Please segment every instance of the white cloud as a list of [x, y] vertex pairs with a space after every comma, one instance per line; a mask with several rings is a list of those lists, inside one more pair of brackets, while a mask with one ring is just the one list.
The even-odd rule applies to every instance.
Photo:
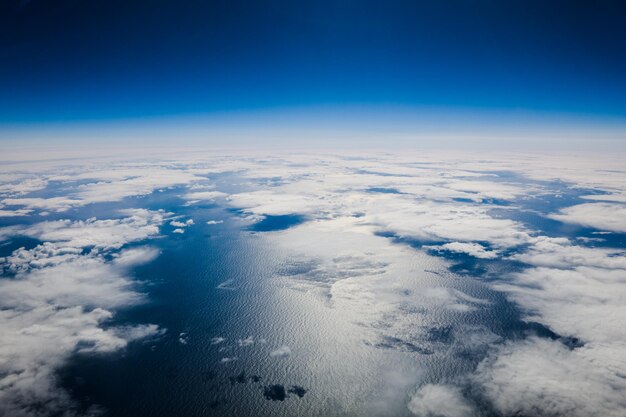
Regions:
[[114, 255], [114, 264], [121, 267], [128, 268], [133, 266], [147, 263], [155, 259], [159, 254], [159, 250], [155, 248], [145, 247], [139, 247], [124, 250], [118, 254]]
[[8, 210], [0, 208], [0, 217], [15, 217], [24, 216], [30, 214], [34, 210], [26, 209]]
[[112, 249], [119, 248], [129, 242], [141, 240], [158, 235], [160, 226], [168, 214], [162, 211], [152, 211], [139, 209], [121, 210], [121, 214], [128, 216], [120, 219], [110, 219], [100, 220], [93, 218], [83, 221], [59, 220], [39, 223], [20, 229], [14, 229], [13, 233], [19, 234], [50, 242], [61, 243], [66, 246], [73, 247], [94, 247], [102, 249]]
[[622, 233], [626, 233], [626, 205], [613, 203], [586, 203], [565, 208], [557, 214], [549, 215], [550, 218], [567, 223], [571, 223], [594, 228], [605, 231], [610, 231]]
[[459, 388], [449, 385], [427, 384], [423, 386], [413, 395], [408, 404], [409, 410], [415, 415], [419, 417], [470, 417], [477, 414], [473, 407], [463, 396]]
[[581, 198], [588, 200], [602, 201], [613, 202], [626, 203], [626, 195], [624, 194], [603, 194], [599, 195], [593, 195], [581, 196]]
[[49, 198], [7, 198], [2, 200], [3, 204], [11, 206], [25, 206], [32, 211], [35, 209], [41, 209], [60, 212], [66, 211], [75, 206], [81, 205], [81, 201], [79, 200], [66, 197], [53, 197]]
[[211, 339], [211, 345], [214, 345], [219, 344], [225, 341], [226, 339], [222, 337], [215, 337]]
[[[479, 366], [473, 380], [480, 388], [496, 409], [504, 415], [533, 415], [587, 417], [620, 417], [626, 408], [626, 380], [618, 369], [610, 369], [597, 360], [597, 355], [585, 347], [571, 350], [559, 342], [534, 337], [524, 341], [505, 344]], [[623, 347], [618, 350], [606, 350], [602, 352], [602, 357], [611, 357], [623, 365], [626, 358]]]
[[184, 197], [188, 200], [189, 204], [193, 204], [195, 203], [207, 201], [212, 202], [219, 198], [227, 197], [227, 194], [222, 192], [216, 191], [199, 191], [197, 192], [192, 192], [185, 195]]
[[210, 220], [205, 223], [208, 225], [215, 225], [223, 223], [223, 220], [217, 220], [219, 221], [214, 220]]
[[435, 246], [426, 246], [426, 248], [442, 251], [448, 251], [456, 253], [464, 253], [477, 258], [484, 259], [495, 259], [499, 256], [497, 251], [490, 251], [484, 248], [481, 244], [477, 243], [459, 242], [452, 242], [441, 245]]
[[291, 354], [291, 350], [288, 345], [287, 347], [286, 345], [278, 348], [270, 353], [271, 358], [272, 357], [279, 358], [286, 358], [290, 356]]
[[238, 342], [237, 342], [240, 347], [245, 347], [254, 344], [254, 337], [250, 336], [245, 339], [239, 339]]
[[603, 248], [594, 248], [576, 245], [571, 244], [570, 240], [563, 238], [552, 238], [541, 236], [536, 238], [530, 248], [525, 252], [511, 256], [512, 259], [515, 259], [530, 265], [563, 269], [570, 269], [581, 266], [586, 266], [610, 269], [626, 269], [626, 251], [617, 249]]
[[179, 228], [184, 228], [193, 225], [194, 223], [193, 219], [189, 219], [185, 221], [183, 221], [185, 222], [176, 220], [170, 222], [169, 224], [174, 227]]
[[[346, 323], [359, 323], [359, 339], [376, 346], [381, 337], [392, 336], [399, 346], [434, 349], [443, 356], [461, 351], [485, 352], [487, 346], [501, 343], [501, 339], [482, 326], [462, 326], [464, 315], [491, 305], [479, 295], [489, 286], [506, 292], [528, 320], [540, 322], [562, 336], [580, 339], [584, 345], [571, 350], [558, 341], [532, 338], [503, 344], [493, 349], [474, 375], [466, 375], [473, 385], [460, 390], [462, 380], [423, 385], [411, 399], [409, 409], [417, 415], [472, 415], [474, 406], [462, 395], [473, 391], [503, 414], [615, 415], [615, 410], [624, 409], [625, 335], [624, 289], [626, 281], [623, 249], [582, 246], [596, 242], [543, 237], [529, 227], [494, 213], [492, 200], [507, 200], [506, 210], [519, 211], [518, 203], [536, 198], [558, 198], [559, 193], [592, 188], [610, 195], [584, 195], [590, 202], [563, 209], [549, 218], [618, 233], [626, 232], [625, 186], [622, 158], [609, 154], [597, 159], [525, 155], [463, 155], [410, 153], [367, 155], [359, 160], [327, 155], [293, 154], [261, 159], [257, 157], [196, 155], [151, 162], [40, 163], [20, 165], [21, 172], [0, 174], [0, 216], [13, 217], [63, 211], [93, 203], [119, 200], [177, 186], [186, 186], [179, 195], [190, 203], [218, 201], [242, 210], [249, 221], [266, 215], [305, 214], [310, 221], [281, 232], [254, 236], [280, 253], [283, 268], [277, 279], [288, 288], [313, 292]], [[138, 211], [121, 213], [125, 218], [78, 221], [60, 220], [0, 229], [1, 237], [23, 234], [46, 242], [30, 250], [22, 248], [2, 260], [5, 268], [17, 274], [17, 280], [2, 282], [0, 289], [0, 327], [3, 331], [3, 344], [0, 348], [0, 403], [15, 413], [18, 399], [44, 401], [59, 410], [72, 405], [54, 383], [53, 372], [73, 351], [105, 352], [123, 348], [131, 339], [160, 332], [151, 325], [119, 329], [101, 326], [118, 308], [143, 301], [128, 276], [128, 268], [155, 258], [159, 251], [145, 247], [118, 252], [128, 243], [158, 236], [160, 225], [167, 221], [181, 233], [194, 222], [164, 212]], [[496, 284], [464, 282], [463, 291], [449, 285], [456, 282], [443, 261], [378, 234], [433, 244], [432, 249], [463, 253], [482, 259], [496, 259], [513, 247], [524, 251], [508, 257], [530, 267], [515, 274], [504, 271]], [[425, 326], [440, 326], [443, 315], [455, 318], [447, 353], [423, 342]], [[246, 190], [230, 195], [211, 186], [203, 175], [237, 171], [235, 189]], [[520, 174], [544, 181], [559, 179], [569, 183], [558, 190], [543, 182], [531, 184], [515, 177]], [[65, 182], [60, 191], [48, 187], [45, 198], [27, 195], [59, 181]], [[222, 289], [233, 289], [231, 280], [217, 286]], [[255, 341], [250, 338], [238, 341], [243, 347]], [[38, 369], [32, 368], [40, 356], [44, 358]], [[56, 349], [45, 347], [51, 339]], [[224, 363], [237, 359], [226, 356]], [[209, 225], [223, 222], [210, 219]]]
[[[0, 346], [0, 415], [29, 416], [71, 412], [74, 406], [65, 392], [57, 386], [56, 371], [73, 354], [92, 354], [112, 352], [124, 348], [130, 341], [160, 334], [161, 330], [155, 325], [112, 327], [102, 325], [112, 318], [116, 309], [143, 302], [143, 295], [135, 290], [134, 285], [127, 273], [129, 267], [154, 259], [158, 252], [150, 248], [136, 248], [115, 252], [126, 243], [145, 239], [158, 233], [158, 226], [162, 221], [162, 214], [144, 211], [127, 211], [130, 217], [106, 220], [44, 222], [23, 228], [13, 228], [10, 233], [19, 233], [46, 241], [32, 249], [21, 248], [2, 260], [5, 267], [16, 273], [14, 278], [0, 280], [0, 330], [3, 336]], [[41, 404], [41, 409], [33, 409], [31, 404]], [[107, 260], [106, 254], [112, 255], [112, 260]], [[83, 250], [93, 246], [91, 251]]]
[[[3, 199], [1, 203], [11, 206], [23, 206], [27, 209], [61, 212], [66, 211], [72, 208], [94, 203], [118, 201], [128, 197], [145, 196], [157, 190], [176, 186], [185, 185], [206, 181], [206, 178], [198, 176], [184, 169], [177, 169], [166, 164], [162, 165], [127, 165], [123, 164], [113, 165], [101, 162], [95, 162], [95, 168], [88, 165], [67, 167], [55, 174], [47, 174], [47, 178], [34, 178], [14, 185], [0, 184], [0, 193], [8, 189], [13, 197]], [[20, 197], [21, 194], [44, 189], [50, 181], [76, 182], [94, 180], [94, 182], [82, 183], [73, 187], [71, 192], [61, 196], [43, 197]]]
[[542, 323], [561, 336], [578, 339], [583, 345], [571, 350], [560, 341], [532, 338], [525, 341], [510, 342], [493, 352], [479, 368], [476, 380], [499, 411], [505, 414], [576, 416], [618, 416], [626, 406], [626, 381], [623, 377], [626, 366], [626, 308], [623, 302], [626, 297], [626, 267], [624, 252], [616, 249], [581, 247], [570, 243], [567, 239], [538, 237], [527, 252], [512, 257], [535, 267], [511, 275], [495, 287], [508, 293], [510, 298], [520, 306], [526, 320]]
[[[21, 195], [40, 190], [45, 189], [48, 183], [47, 179], [41, 178], [27, 178], [20, 181], [16, 183], [8, 183], [0, 184], [0, 194]], [[10, 181], [14, 178], [9, 178]]]

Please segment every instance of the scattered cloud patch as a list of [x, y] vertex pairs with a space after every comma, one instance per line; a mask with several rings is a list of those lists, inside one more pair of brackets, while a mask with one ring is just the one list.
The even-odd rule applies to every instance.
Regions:
[[494, 259], [498, 258], [498, 251], [490, 251], [484, 248], [481, 244], [477, 243], [461, 242], [451, 242], [442, 245], [434, 246], [426, 246], [426, 248], [439, 251], [447, 251], [455, 253], [464, 253], [479, 259]]
[[212, 345], [216, 345], [221, 343], [225, 341], [226, 339], [222, 337], [215, 337], [211, 339], [210, 344]]
[[291, 356], [291, 350], [288, 346], [284, 345], [286, 346], [282, 346], [275, 350], [270, 353], [270, 357], [279, 358], [286, 358], [290, 356]]
[[240, 347], [245, 347], [253, 345], [255, 341], [253, 336], [250, 336], [244, 339], [239, 339], [238, 342], [237, 342]]

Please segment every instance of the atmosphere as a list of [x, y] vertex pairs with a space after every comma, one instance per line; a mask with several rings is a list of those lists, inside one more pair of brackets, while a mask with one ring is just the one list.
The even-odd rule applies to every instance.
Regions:
[[[0, 24], [0, 130], [31, 128], [33, 123], [116, 121], [166, 116], [204, 116], [228, 112], [285, 111], [310, 107], [318, 111], [356, 106], [360, 108], [394, 106], [413, 108], [415, 114], [451, 113], [446, 125], [457, 123], [458, 112], [501, 112], [510, 123], [529, 123], [526, 112], [538, 118], [555, 118], [551, 123], [560, 127], [580, 117], [594, 119], [591, 124], [626, 125], [626, 55], [624, 51], [626, 6], [620, 1], [397, 1], [329, 1], [299, 2], [272, 0], [251, 1], [137, 1], [18, 0], [1, 2]], [[488, 118], [478, 117], [482, 125], [494, 124]]]

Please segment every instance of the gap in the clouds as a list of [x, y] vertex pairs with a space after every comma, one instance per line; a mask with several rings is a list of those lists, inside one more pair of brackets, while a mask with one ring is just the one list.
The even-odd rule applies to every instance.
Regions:
[[[0, 245], [0, 259], [12, 255], [14, 251], [23, 248], [26, 250], [30, 250], [43, 243], [41, 240], [23, 236], [14, 236]], [[4, 262], [0, 262], [0, 279], [11, 278], [15, 277], [17, 271], [11, 270]], [[0, 223], [0, 229], [2, 226]]]
[[368, 175], [374, 175], [384, 177], [400, 177], [411, 178], [412, 176], [408, 174], [392, 173], [383, 172], [367, 170], [363, 169], [362, 169], [353, 170], [355, 174]]
[[249, 227], [249, 230], [256, 232], [267, 232], [285, 230], [303, 223], [307, 220], [306, 216], [295, 214], [289, 214], [287, 215], [264, 215], [262, 219], [258, 221]]
[[[4, 242], [0, 246], [0, 258], [10, 256], [14, 251], [23, 247], [27, 250], [32, 249], [43, 242], [37, 239], [21, 236], [15, 236]], [[0, 223], [0, 227], [4, 227], [1, 225]]]
[[398, 190], [394, 188], [380, 187], [371, 187], [366, 190], [366, 191], [372, 193], [394, 194], [404, 194]]

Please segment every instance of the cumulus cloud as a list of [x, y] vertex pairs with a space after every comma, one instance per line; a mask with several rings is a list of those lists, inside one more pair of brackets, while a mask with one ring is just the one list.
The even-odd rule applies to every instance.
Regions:
[[244, 347], [252, 345], [255, 342], [254, 337], [250, 336], [244, 339], [239, 339], [238, 342], [237, 342], [240, 347]]
[[189, 219], [185, 221], [183, 221], [175, 220], [170, 222], [170, 225], [177, 228], [184, 228], [193, 225], [194, 223], [193, 219]]
[[9, 233], [26, 235], [44, 241], [32, 249], [20, 248], [2, 260], [3, 267], [16, 274], [13, 278], [0, 280], [0, 328], [3, 335], [0, 347], [0, 414], [15, 416], [31, 416], [70, 412], [74, 406], [65, 392], [57, 386], [56, 371], [73, 354], [94, 354], [111, 352], [124, 348], [130, 341], [160, 334], [162, 330], [152, 324], [120, 327], [102, 326], [114, 316], [115, 310], [144, 301], [143, 295], [137, 291], [127, 272], [129, 267], [152, 260], [158, 253], [154, 248], [142, 247], [118, 251], [123, 245], [156, 235], [163, 218], [162, 213], [143, 211], [125, 211], [131, 216], [118, 219], [44, 222], [23, 228], [12, 228]]
[[135, 248], [127, 249], [113, 256], [114, 260], [114, 265], [126, 268], [133, 267], [133, 266], [147, 263], [155, 259], [159, 254], [159, 250], [155, 248], [145, 247], [139, 247]]
[[286, 358], [290, 356], [291, 354], [291, 350], [288, 346], [284, 345], [271, 352], [270, 355], [271, 357], [280, 358]]
[[211, 345], [216, 345], [221, 343], [225, 341], [226, 339], [222, 337], [215, 337], [210, 340]]
[[163, 211], [153, 211], [141, 209], [134, 209], [130, 210], [121, 210], [121, 214], [127, 216], [119, 219], [108, 219], [100, 220], [93, 218], [83, 221], [61, 220], [37, 223], [30, 226], [18, 229], [13, 229], [12, 233], [32, 237], [44, 241], [58, 243], [71, 247], [93, 247], [101, 249], [116, 249], [129, 242], [135, 241], [158, 235], [160, 226], [169, 214]]
[[542, 236], [538, 236], [534, 241], [527, 251], [511, 256], [511, 258], [533, 266], [557, 268], [560, 269], [571, 269], [576, 267], [585, 266], [609, 269], [626, 269], [626, 251], [618, 249], [604, 248], [596, 248], [588, 247], [572, 244], [569, 239], [563, 238], [553, 238]]
[[550, 215], [550, 218], [567, 223], [571, 223], [606, 231], [610, 231], [622, 233], [626, 233], [626, 205], [613, 203], [586, 203], [565, 208], [558, 213]]
[[575, 348], [561, 340], [543, 339], [532, 337], [524, 341], [510, 342], [492, 352], [479, 368], [475, 379], [498, 410], [505, 414], [572, 416], [618, 416], [626, 406], [626, 381], [623, 377], [626, 366], [626, 331], [623, 325], [626, 320], [626, 310], [623, 301], [626, 297], [626, 267], [624, 252], [616, 249], [586, 247], [575, 245], [565, 238], [538, 237], [526, 252], [512, 257], [533, 267], [510, 275], [496, 286], [520, 306], [526, 320], [542, 323], [562, 337], [577, 341]]
[[458, 242], [451, 242], [442, 245], [434, 246], [426, 246], [426, 248], [441, 251], [447, 251], [455, 253], [463, 253], [467, 254], [476, 258], [485, 259], [495, 259], [499, 256], [497, 251], [490, 251], [486, 249], [482, 245], [478, 243]]
[[[597, 356], [585, 347], [572, 350], [557, 341], [542, 339], [533, 337], [524, 341], [505, 344], [481, 364], [473, 378], [474, 383], [479, 384], [485, 395], [499, 412], [505, 415], [533, 415], [585, 417], [594, 416], [622, 416], [626, 405], [626, 381], [618, 369], [606, 368], [602, 363], [598, 363]], [[612, 356], [623, 365], [625, 358], [623, 346], [620, 350], [607, 350], [602, 354]]]
[[473, 406], [463, 396], [459, 388], [450, 385], [430, 384], [426, 384], [419, 389], [411, 398], [408, 404], [409, 410], [415, 415], [421, 417], [470, 417], [476, 414]]

